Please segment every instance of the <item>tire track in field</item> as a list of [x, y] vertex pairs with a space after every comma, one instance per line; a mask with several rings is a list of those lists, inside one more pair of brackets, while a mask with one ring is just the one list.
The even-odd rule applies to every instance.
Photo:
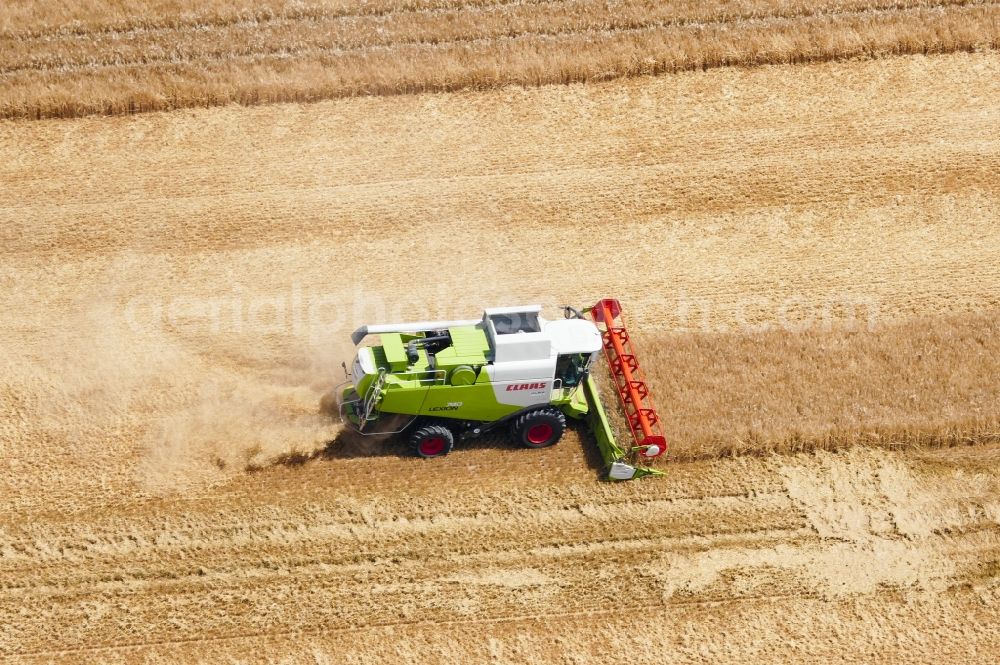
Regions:
[[[757, 494], [749, 505], [744, 496], [625, 500], [596, 503], [547, 497], [544, 505], [536, 505], [522, 494], [496, 493], [484, 498], [492, 510], [447, 504], [442, 512], [429, 507], [420, 515], [407, 514], [405, 507], [380, 520], [371, 516], [369, 504], [347, 503], [355, 507], [347, 513], [314, 508], [290, 514], [263, 506], [254, 512], [245, 508], [228, 514], [221, 527], [217, 516], [228, 512], [221, 505], [197, 521], [188, 513], [181, 527], [171, 521], [159, 524], [145, 516], [144, 531], [129, 530], [123, 518], [40, 525], [33, 521], [19, 529], [6, 529], [0, 572], [16, 577], [38, 570], [106, 561], [112, 570], [121, 563], [156, 562], [161, 556], [182, 558], [194, 552], [210, 556], [215, 547], [227, 548], [288, 550], [287, 554], [295, 554], [318, 539], [324, 541], [323, 549], [335, 545], [345, 561], [379, 557], [382, 550], [390, 546], [400, 556], [417, 560], [461, 531], [465, 536], [442, 551], [467, 554], [509, 547], [556, 547], [582, 541], [638, 538], [630, 528], [616, 532], [622, 514], [649, 512], [650, 518], [644, 525], [661, 533], [683, 538], [704, 532], [704, 523], [712, 524], [709, 533], [723, 535], [743, 532], [745, 518], [751, 518], [767, 530], [802, 528], [802, 517], [796, 514], [782, 495]], [[524, 530], [514, 527], [524, 519]]]
[[[969, 625], [991, 626], [999, 619], [995, 608], [968, 591], [939, 601], [922, 602], [888, 596], [832, 602], [824, 599], [774, 596], [753, 601], [693, 602], [642, 606], [622, 602], [616, 608], [585, 611], [549, 611], [541, 615], [521, 615], [496, 619], [464, 618], [456, 621], [433, 623], [417, 621], [393, 624], [389, 635], [385, 626], [241, 634], [218, 638], [161, 640], [102, 648], [85, 648], [63, 652], [41, 651], [23, 658], [28, 662], [73, 662], [82, 654], [129, 654], [191, 663], [237, 655], [248, 662], [268, 662], [261, 654], [280, 654], [291, 663], [340, 662], [381, 663], [391, 656], [421, 661], [437, 659], [444, 651], [462, 662], [540, 662], [552, 656], [553, 640], [561, 653], [585, 653], [596, 662], [611, 662], [624, 652], [652, 654], [650, 664], [666, 652], [678, 654], [683, 662], [701, 662], [706, 650], [738, 663], [757, 658], [843, 658], [845, 649], [855, 648], [889, 661], [935, 664], [943, 655], [964, 663], [998, 648], [990, 632], [970, 630]], [[671, 630], [650, 631], [650, 616], [666, 616]], [[898, 631], [899, 626], [922, 625], [921, 631]], [[781, 640], [760, 639], [763, 633], [783, 635]], [[732, 630], [732, 620], [743, 621], [747, 628]], [[935, 616], [932, 625], [925, 618]]]

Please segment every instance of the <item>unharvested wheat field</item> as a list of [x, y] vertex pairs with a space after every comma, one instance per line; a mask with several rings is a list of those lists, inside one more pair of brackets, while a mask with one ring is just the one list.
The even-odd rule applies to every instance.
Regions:
[[[21, 662], [664, 662], [826, 660], [853, 662], [989, 662], [1000, 647], [1000, 447], [997, 320], [1000, 288], [1000, 57], [992, 51], [690, 72], [568, 85], [193, 109], [139, 115], [0, 122], [1, 409], [0, 655]], [[586, 432], [576, 431], [550, 450], [519, 450], [501, 439], [478, 442], [432, 462], [409, 457], [400, 442], [354, 442], [318, 408], [351, 353], [346, 334], [360, 322], [477, 315], [482, 306], [540, 301], [549, 311], [605, 296], [621, 298], [637, 336], [673, 446], [662, 478], [616, 486], [602, 481]]]

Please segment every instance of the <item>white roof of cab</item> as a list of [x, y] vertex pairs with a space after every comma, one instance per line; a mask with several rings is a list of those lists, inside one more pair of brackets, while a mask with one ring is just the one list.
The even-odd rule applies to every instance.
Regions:
[[556, 354], [589, 354], [601, 349], [603, 345], [600, 332], [594, 323], [583, 319], [562, 319], [560, 320], [548, 321], [544, 324], [543, 333], [550, 338], [552, 347]]
[[539, 305], [529, 305], [525, 306], [499, 307], [484, 309], [484, 315], [488, 317], [496, 315], [519, 314], [537, 314], [541, 312], [542, 307]]

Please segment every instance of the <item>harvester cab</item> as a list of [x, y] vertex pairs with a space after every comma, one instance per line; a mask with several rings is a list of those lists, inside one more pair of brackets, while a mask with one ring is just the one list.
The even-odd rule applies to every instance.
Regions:
[[[351, 335], [356, 346], [370, 335], [379, 335], [379, 345], [359, 346], [346, 383], [337, 390], [340, 413], [345, 423], [364, 435], [409, 432], [410, 443], [418, 456], [432, 458], [447, 454], [457, 442], [506, 426], [513, 438], [528, 448], [542, 448], [556, 443], [566, 431], [567, 418], [587, 421], [614, 481], [662, 473], [637, 462], [661, 455], [667, 448], [645, 382], [620, 316], [621, 308], [616, 300], [603, 300], [582, 313], [567, 306], [565, 319], [547, 320], [541, 316], [541, 306], [487, 308], [480, 319], [413, 322], [362, 326]], [[590, 371], [600, 356], [606, 357], [634, 441], [626, 447], [619, 446]]]

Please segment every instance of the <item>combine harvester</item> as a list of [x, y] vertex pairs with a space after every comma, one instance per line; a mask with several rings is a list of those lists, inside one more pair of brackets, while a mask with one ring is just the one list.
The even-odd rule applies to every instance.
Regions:
[[[566, 306], [566, 319], [550, 321], [540, 317], [541, 306], [486, 309], [481, 319], [362, 326], [351, 335], [356, 346], [369, 335], [378, 334], [382, 345], [359, 347], [347, 382], [337, 390], [339, 410], [344, 421], [362, 434], [387, 434], [412, 429], [408, 439], [417, 454], [428, 459], [448, 454], [456, 440], [465, 440], [507, 426], [511, 437], [530, 449], [554, 445], [566, 431], [567, 417], [587, 420], [613, 481], [663, 474], [641, 463], [664, 454], [666, 445], [644, 376], [622, 320], [620, 302], [608, 298], [581, 312]], [[602, 348], [633, 438], [626, 447], [617, 442], [590, 371]]]

